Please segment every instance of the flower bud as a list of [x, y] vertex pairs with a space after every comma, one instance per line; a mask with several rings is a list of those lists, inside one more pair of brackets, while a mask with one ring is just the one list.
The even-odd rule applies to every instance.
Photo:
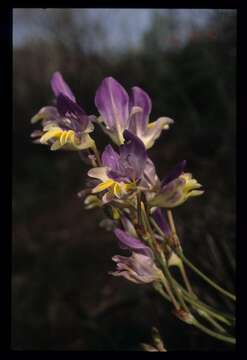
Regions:
[[188, 198], [201, 195], [204, 191], [196, 189], [201, 188], [202, 185], [198, 183], [195, 179], [192, 178], [192, 174], [188, 173], [183, 173], [183, 174], [169, 182], [169, 183], [164, 185], [156, 196], [150, 201], [150, 205], [153, 206], [168, 208], [172, 208], [180, 205], [185, 202]]

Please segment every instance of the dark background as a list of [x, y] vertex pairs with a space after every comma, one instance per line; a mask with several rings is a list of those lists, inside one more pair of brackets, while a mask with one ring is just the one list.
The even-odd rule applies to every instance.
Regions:
[[[127, 90], [136, 85], [143, 87], [150, 95], [153, 102], [152, 121], [163, 114], [176, 120], [171, 129], [164, 133], [150, 152], [161, 177], [180, 160], [187, 159], [187, 168], [204, 187], [205, 195], [190, 200], [173, 212], [185, 252], [192, 261], [228, 290], [234, 291], [235, 276], [235, 174], [236, 78], [236, 10], [106, 10], [55, 10], [15, 9], [14, 14], [14, 48], [13, 79], [14, 99], [13, 144], [14, 167], [13, 172], [13, 258], [12, 281], [12, 350], [141, 350], [140, 342], [150, 342], [151, 327], [155, 325], [159, 328], [168, 350], [231, 350], [232, 346], [219, 342], [182, 323], [171, 314], [171, 307], [148, 286], [132, 284], [123, 279], [111, 277], [107, 272], [115, 267], [110, 257], [121, 252], [113, 235], [100, 228], [99, 224], [105, 215], [99, 210], [85, 211], [77, 193], [84, 187], [87, 169], [76, 153], [50, 152], [47, 147], [31, 144], [30, 134], [34, 128], [29, 119], [43, 106], [52, 103], [52, 94], [49, 83], [52, 73], [60, 70], [88, 114], [96, 114], [93, 95], [104, 77], [113, 75]], [[223, 310], [234, 312], [232, 304], [188, 271], [195, 290], [205, 301]], [[108, 139], [96, 130], [94, 135], [101, 150], [107, 143]]]

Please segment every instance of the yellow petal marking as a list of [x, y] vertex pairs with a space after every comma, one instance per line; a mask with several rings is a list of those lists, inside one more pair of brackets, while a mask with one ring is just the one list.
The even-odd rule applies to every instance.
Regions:
[[67, 131], [63, 131], [61, 135], [60, 136], [60, 141], [62, 147], [66, 142], [65, 140], [67, 133]]
[[110, 187], [114, 184], [114, 180], [108, 179], [110, 180], [108, 180], [105, 182], [103, 182], [96, 186], [92, 191], [92, 193], [95, 193], [100, 192]]
[[57, 130], [51, 130], [44, 134], [40, 139], [40, 143], [45, 143], [50, 139], [55, 137], [59, 137], [62, 132], [61, 128], [60, 130], [56, 129]]

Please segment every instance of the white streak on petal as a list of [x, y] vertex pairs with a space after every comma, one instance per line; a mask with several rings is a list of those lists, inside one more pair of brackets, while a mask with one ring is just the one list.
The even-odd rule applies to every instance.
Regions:
[[95, 167], [97, 168], [90, 169], [88, 172], [88, 176], [101, 180], [103, 182], [105, 182], [110, 179], [108, 178], [107, 173], [107, 168], [105, 167]]

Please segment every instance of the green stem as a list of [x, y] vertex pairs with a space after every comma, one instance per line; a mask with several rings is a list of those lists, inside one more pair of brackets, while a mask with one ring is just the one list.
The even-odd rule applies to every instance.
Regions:
[[153, 285], [154, 289], [160, 293], [167, 301], [172, 302], [171, 298], [169, 296], [164, 290], [161, 284], [162, 283], [154, 283]]
[[[225, 336], [218, 333], [207, 328], [206, 326], [202, 325], [199, 321], [194, 318], [192, 325], [193, 325], [205, 333], [219, 340], [230, 343], [235, 344], [235, 342], [236, 342], [234, 338], [229, 336]], [[161, 287], [156, 285], [154, 285], [155, 290], [159, 292], [162, 297], [163, 297], [170, 302], [172, 302], [171, 300], [164, 291]], [[220, 331], [222, 331], [223, 327], [222, 330], [220, 327]], [[216, 325], [219, 326], [219, 324]], [[215, 323], [214, 324], [215, 326]]]
[[96, 145], [94, 141], [94, 146], [93, 144], [92, 149], [95, 155], [97, 163], [98, 163], [98, 166], [101, 166], [101, 161], [99, 153]]
[[236, 301], [236, 296], [232, 294], [218, 285], [212, 280], [202, 272], [196, 267], [185, 257], [181, 251], [178, 251], [177, 254], [190, 268], [202, 278], [209, 284], [223, 294], [229, 298], [234, 301]]
[[190, 312], [184, 301], [180, 291], [177, 287], [176, 283], [175, 283], [173, 278], [166, 263], [166, 259], [162, 258], [159, 258], [160, 265], [161, 265], [164, 271], [167, 278], [168, 278], [170, 285], [174, 291], [174, 292], [176, 295], [182, 308], [187, 312]]
[[178, 309], [179, 311], [180, 307], [172, 292], [169, 284], [165, 277], [162, 280], [163, 285], [165, 288], [174, 306], [177, 311]]
[[[194, 304], [197, 304], [199, 308], [199, 306], [204, 310], [211, 314], [215, 318], [229, 326], [231, 325], [231, 322], [235, 320], [235, 318], [227, 314], [222, 313], [212, 308], [208, 305], [197, 299], [197, 297], [193, 292], [193, 297], [190, 295], [192, 295], [189, 291], [189, 294], [187, 294], [181, 285], [177, 283], [185, 294], [188, 299], [194, 299]], [[169, 245], [167, 243], [166, 239], [164, 238], [164, 234], [156, 222], [151, 218], [150, 220], [154, 227], [157, 231], [163, 238], [165, 242], [169, 249]], [[181, 259], [182, 260], [183, 260], [179, 254], [177, 254]]]
[[202, 311], [205, 313], [207, 313], [209, 316], [214, 318], [229, 326], [233, 325], [226, 319], [222, 316], [204, 306], [198, 302], [191, 298], [185, 294], [184, 295], [184, 296], [187, 302], [189, 302], [193, 307]]
[[205, 333], [219, 340], [221, 340], [228, 343], [235, 344], [236, 342], [235, 338], [229, 336], [225, 336], [221, 334], [219, 334], [209, 329], [205, 326], [200, 323], [196, 320], [191, 324], [198, 328]]
[[169, 223], [173, 234], [176, 247], [176, 251], [177, 255], [181, 255], [180, 256], [188, 266], [202, 278], [209, 284], [223, 294], [229, 298], [234, 301], [236, 301], [236, 296], [227, 291], [221, 287], [203, 273], [190, 262], [183, 254], [179, 239], [177, 235], [175, 224], [171, 210], [167, 211]]
[[[229, 319], [230, 317], [232, 321], [233, 320], [230, 316], [221, 314], [220, 312], [212, 308], [198, 299], [193, 297], [174, 279], [174, 280], [177, 285], [181, 290], [186, 301], [190, 302], [190, 303], [206, 312], [212, 316], [216, 319], [229, 326], [233, 325], [232, 324]], [[225, 318], [228, 317], [228, 319]]]

